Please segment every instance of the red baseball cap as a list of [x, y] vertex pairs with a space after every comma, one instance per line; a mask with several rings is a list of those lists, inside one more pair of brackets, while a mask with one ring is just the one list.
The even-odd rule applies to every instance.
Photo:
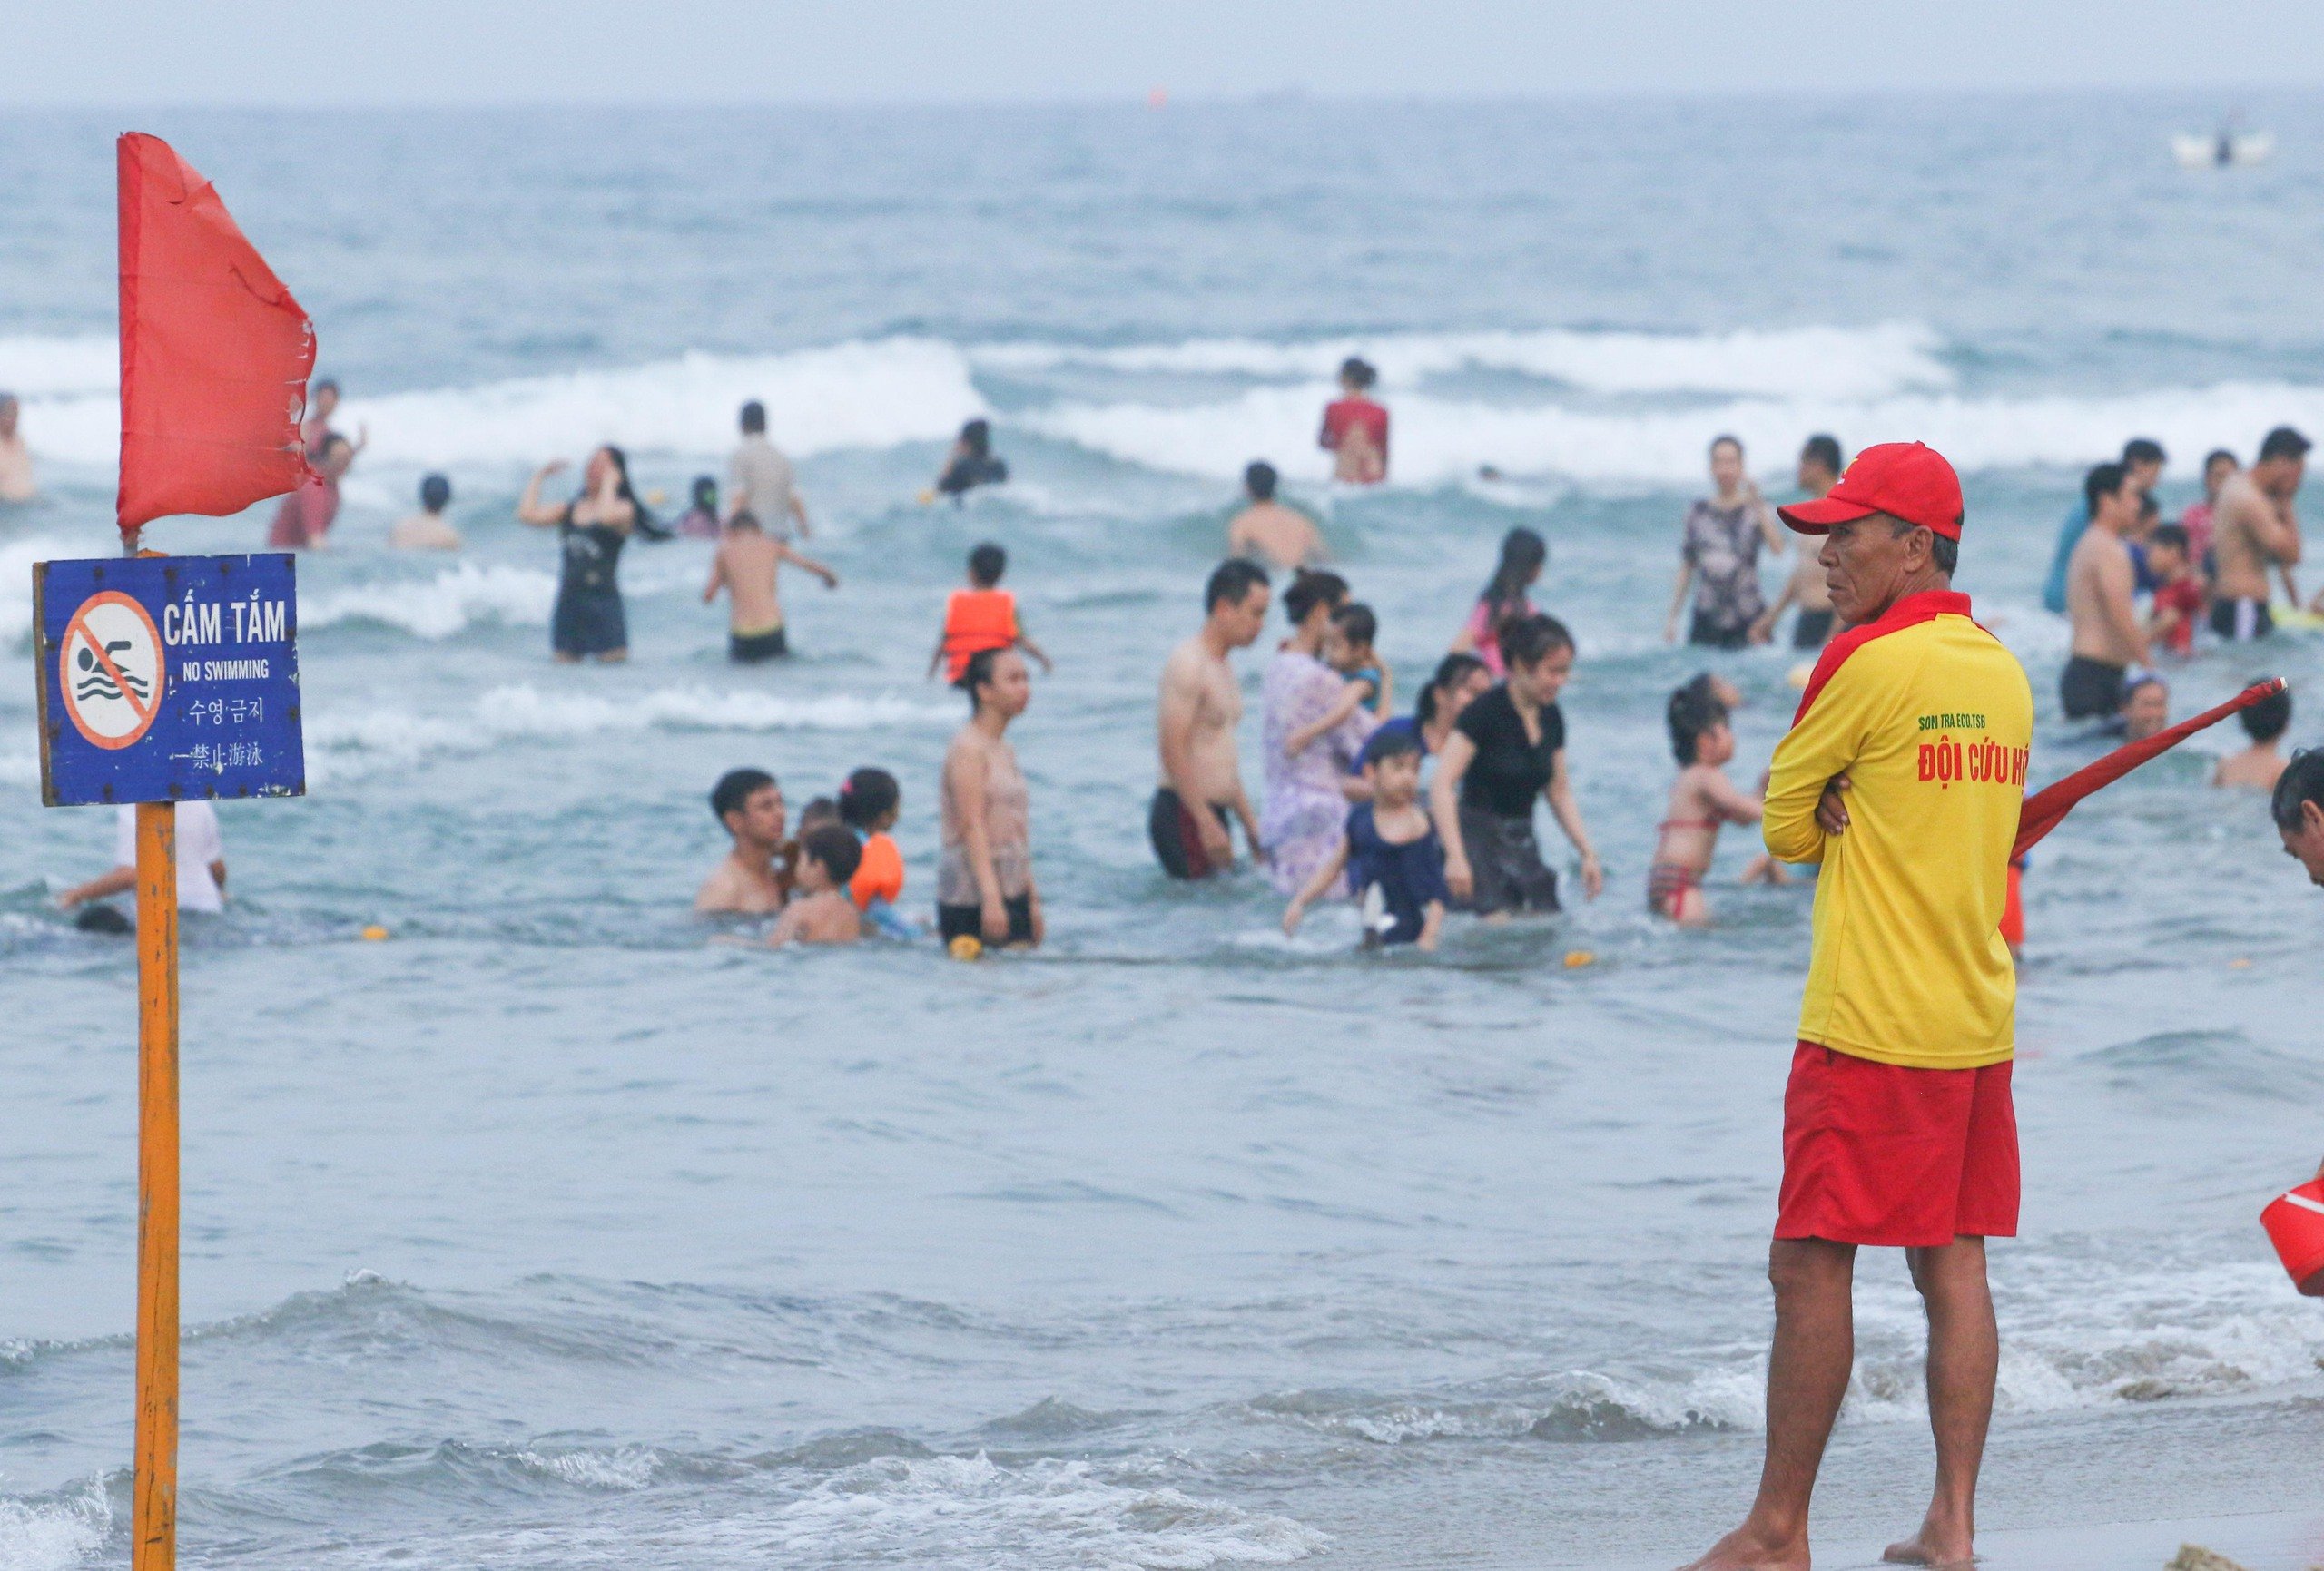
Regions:
[[1876, 444], [1859, 452], [1832, 491], [1824, 498], [1777, 508], [1787, 525], [1803, 534], [1823, 534], [1837, 524], [1880, 513], [1930, 529], [1935, 535], [1959, 541], [1965, 509], [1956, 471], [1943, 456], [1920, 442]]

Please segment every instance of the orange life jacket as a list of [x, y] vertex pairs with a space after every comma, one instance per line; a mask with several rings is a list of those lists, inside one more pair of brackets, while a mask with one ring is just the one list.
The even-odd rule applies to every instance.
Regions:
[[958, 682], [971, 657], [981, 651], [1011, 647], [1019, 636], [1017, 613], [1012, 593], [1000, 589], [963, 589], [951, 592], [946, 610], [943, 643], [950, 680]]

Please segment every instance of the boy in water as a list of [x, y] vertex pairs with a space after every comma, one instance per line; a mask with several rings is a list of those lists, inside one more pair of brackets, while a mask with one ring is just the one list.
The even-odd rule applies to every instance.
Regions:
[[1245, 485], [1248, 504], [1229, 524], [1227, 551], [1229, 556], [1246, 556], [1289, 571], [1322, 561], [1326, 555], [1324, 543], [1314, 520], [1275, 499], [1280, 476], [1271, 464], [1256, 460], [1246, 468]]
[[[1837, 628], [1824, 568], [1816, 553], [1803, 550], [1792, 574], [1777, 599], [1759, 616], [1751, 632], [1753, 642], [1767, 642], [1786, 606], [1797, 605], [1793, 627], [1793, 647], [1801, 650], [1819, 650], [1829, 641]], [[1837, 439], [1824, 433], [1808, 437], [1797, 459], [1796, 477], [1798, 488], [1810, 499], [1822, 499], [1837, 486], [1845, 466]]]
[[968, 557], [969, 587], [953, 591], [948, 598], [944, 622], [926, 673], [932, 680], [940, 665], [947, 670], [947, 681], [957, 684], [974, 654], [988, 650], [1019, 648], [1040, 663], [1045, 674], [1054, 671], [1049, 656], [1026, 635], [1012, 592], [997, 587], [1008, 566], [1006, 553], [1001, 546], [987, 541], [972, 549]]
[[859, 940], [862, 930], [861, 916], [845, 888], [857, 869], [862, 855], [854, 835], [838, 822], [828, 822], [802, 833], [794, 898], [785, 908], [767, 942], [774, 948], [793, 941], [813, 944], [850, 944]]
[[1362, 770], [1373, 798], [1350, 810], [1342, 846], [1290, 902], [1282, 919], [1285, 936], [1295, 935], [1309, 905], [1335, 889], [1345, 874], [1364, 918], [1364, 946], [1413, 944], [1423, 952], [1435, 950], [1450, 896], [1443, 879], [1443, 852], [1431, 820], [1418, 802], [1423, 752], [1416, 733], [1401, 731], [1382, 736]]
[[442, 474], [430, 474], [423, 478], [419, 489], [420, 510], [398, 521], [389, 530], [389, 544], [391, 548], [405, 550], [460, 550], [463, 540], [443, 517], [453, 496], [449, 479]]
[[1341, 606], [1332, 616], [1322, 654], [1323, 662], [1349, 680], [1341, 695], [1324, 715], [1288, 734], [1284, 741], [1287, 753], [1296, 754], [1347, 720], [1359, 707], [1367, 710], [1376, 718], [1387, 714], [1391, 702], [1392, 677], [1373, 647], [1377, 630], [1376, 616], [1365, 604], [1351, 602]]
[[731, 836], [733, 846], [702, 887], [694, 904], [697, 914], [764, 915], [783, 907], [790, 881], [776, 861], [783, 848], [786, 817], [785, 802], [774, 777], [759, 769], [743, 768], [729, 771], [716, 783], [708, 798], [714, 816]]
[[[1710, 916], [1701, 881], [1711, 867], [1718, 834], [1723, 823], [1757, 824], [1762, 816], [1762, 797], [1739, 790], [1721, 771], [1736, 752], [1728, 704], [1714, 680], [1706, 674], [1674, 691], [1668, 703], [1667, 717], [1674, 756], [1680, 766], [1649, 871], [1647, 899], [1649, 911], [1683, 926], [1703, 926]], [[1766, 857], [1759, 857], [1745, 871], [1744, 881], [1781, 881], [1781, 876]]]
[[729, 658], [734, 663], [753, 663], [788, 655], [787, 635], [779, 596], [779, 572], [785, 560], [821, 579], [827, 589], [837, 589], [839, 579], [828, 567], [796, 552], [786, 543], [767, 534], [753, 513], [739, 512], [730, 520], [714, 556], [710, 577], [703, 594], [704, 604], [713, 604], [723, 587], [731, 596]]
[[2280, 740], [2288, 728], [2292, 712], [2290, 692], [2287, 688], [2240, 711], [2236, 718], [2252, 740], [2249, 747], [2219, 761], [2211, 782], [2217, 787], [2272, 791], [2288, 764], [2280, 749]]
[[2155, 584], [2148, 636], [2179, 657], [2191, 654], [2195, 626], [2208, 599], [2208, 586], [2195, 566], [2191, 539], [2185, 528], [2178, 525], [2160, 525], [2154, 529], [2144, 552], [2145, 566]]

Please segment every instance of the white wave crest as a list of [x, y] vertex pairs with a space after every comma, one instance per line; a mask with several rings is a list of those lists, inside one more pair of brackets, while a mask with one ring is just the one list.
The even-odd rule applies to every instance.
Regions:
[[559, 1480], [592, 1489], [610, 1491], [635, 1491], [651, 1486], [659, 1465], [659, 1458], [648, 1448], [631, 1446], [607, 1451], [581, 1449], [545, 1454], [527, 1449], [516, 1453], [517, 1462]]
[[0, 649], [14, 650], [28, 641], [32, 623], [32, 574], [34, 565], [45, 561], [105, 555], [103, 551], [46, 536], [29, 536], [0, 544]]
[[1158, 1571], [1199, 1571], [1227, 1565], [1283, 1565], [1303, 1559], [1328, 1546], [1328, 1537], [1288, 1517], [1257, 1515], [1230, 1506], [1196, 1499], [1173, 1488], [1113, 1483], [1087, 1462], [1042, 1459], [1021, 1468], [1002, 1467], [981, 1455], [973, 1458], [884, 1458], [844, 1470], [770, 1523], [773, 1547], [822, 1559], [844, 1546], [847, 1560], [904, 1564], [1009, 1564], [1032, 1566], [1147, 1567]]
[[117, 385], [119, 341], [115, 334], [68, 336], [0, 336], [0, 389], [26, 399], [68, 394], [113, 393]]
[[[1399, 484], [1435, 484], [1467, 478], [1487, 463], [1507, 472], [1614, 484], [1693, 485], [1702, 480], [1708, 439], [1722, 432], [1738, 436], [1763, 473], [1786, 474], [1799, 442], [1811, 431], [1833, 431], [1853, 448], [1889, 440], [1926, 440], [1965, 471], [2078, 466], [2117, 451], [2129, 433], [2154, 437], [2171, 451], [2196, 454], [2216, 446], [2248, 453], [2273, 425], [2324, 427], [2324, 386], [2239, 383], [2105, 396], [1969, 397], [1952, 393], [1901, 394], [1876, 398], [1756, 398], [1673, 408], [1621, 411], [1554, 404], [1502, 405], [1411, 395], [1393, 400], [1393, 473]], [[1314, 389], [1265, 387], [1226, 400], [1195, 405], [1068, 404], [1022, 417], [1034, 429], [1149, 468], [1229, 480], [1254, 457], [1264, 456], [1294, 478], [1315, 482], [1328, 477], [1328, 458], [1314, 446], [1319, 400]]]
[[1824, 327], [1689, 334], [1561, 329], [1408, 334], [1284, 342], [1236, 339], [1109, 348], [1025, 344], [971, 348], [970, 358], [978, 367], [1033, 370], [1081, 366], [1128, 372], [1230, 375], [1296, 379], [1308, 388], [1311, 406], [1345, 357], [1361, 355], [1377, 365], [1384, 388], [1413, 388], [1430, 376], [1467, 369], [1514, 371], [1598, 393], [1748, 393], [1866, 398], [1909, 388], [1946, 388], [1954, 384], [1953, 371], [1937, 357], [1942, 340], [1924, 325], [1891, 323], [1859, 329]]
[[[612, 440], [638, 452], [714, 457], [732, 445], [739, 405], [753, 398], [766, 405], [772, 437], [794, 457], [950, 437], [963, 420], [986, 410], [970, 383], [967, 359], [954, 346], [926, 339], [893, 338], [753, 357], [694, 353], [629, 368], [576, 370], [467, 387], [349, 398], [334, 418], [342, 429], [368, 428], [366, 463], [413, 467], [472, 465], [511, 466], [579, 456], [593, 444]], [[110, 466], [117, 457], [118, 407], [110, 370], [102, 387], [25, 398], [25, 435], [38, 455], [74, 464]]]
[[94, 1478], [68, 1497], [34, 1501], [0, 1499], [0, 1571], [73, 1571], [90, 1563], [103, 1547], [113, 1520], [111, 1504], [103, 1484]]
[[546, 625], [556, 594], [556, 575], [544, 571], [464, 561], [432, 578], [380, 583], [334, 589], [300, 597], [300, 622], [302, 631], [346, 623], [369, 623], [398, 627], [426, 640], [442, 640], [478, 623]]
[[474, 753], [507, 741], [567, 738], [659, 729], [759, 732], [798, 731], [849, 731], [950, 724], [958, 719], [954, 708], [887, 696], [828, 695], [803, 699], [749, 691], [663, 689], [621, 697], [543, 692], [528, 682], [487, 689], [467, 714], [419, 714], [390, 708], [308, 710], [305, 740], [310, 781], [354, 778], [379, 767], [408, 765], [430, 756]]

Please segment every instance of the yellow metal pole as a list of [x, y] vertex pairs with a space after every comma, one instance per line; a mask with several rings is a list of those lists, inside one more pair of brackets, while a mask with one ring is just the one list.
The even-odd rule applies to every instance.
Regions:
[[174, 803], [163, 801], [136, 806], [136, 892], [140, 989], [139, 1048], [139, 1252], [132, 1571], [175, 1571], [180, 1330], [179, 939]]

